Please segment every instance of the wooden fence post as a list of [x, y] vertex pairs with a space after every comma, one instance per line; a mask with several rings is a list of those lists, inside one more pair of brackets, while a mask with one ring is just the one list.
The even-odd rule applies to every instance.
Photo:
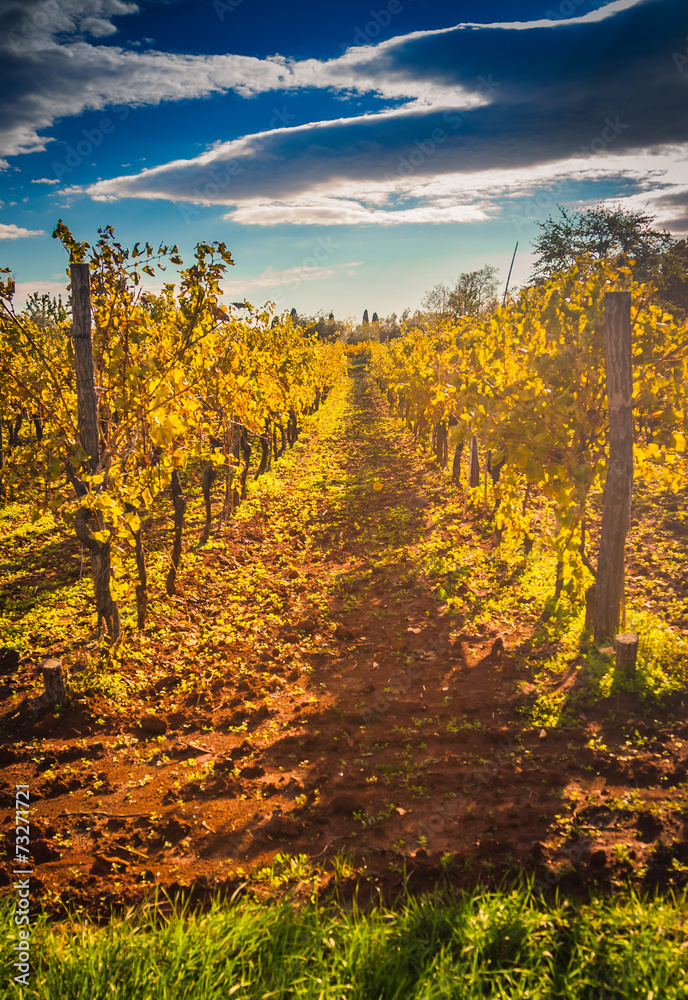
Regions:
[[81, 445], [89, 457], [89, 467], [91, 472], [95, 471], [99, 461], [98, 400], [96, 391], [91, 334], [91, 317], [89, 265], [85, 263], [72, 263], [70, 267], [73, 326], [72, 334], [74, 346], [74, 355], [76, 382], [78, 429]]
[[630, 513], [633, 477], [633, 449], [631, 292], [606, 292], [605, 299], [605, 340], [608, 402], [610, 426], [609, 447], [609, 462], [603, 498], [603, 511], [595, 593], [595, 613], [594, 636], [596, 642], [604, 641], [615, 635], [619, 629], [624, 590], [624, 567], [626, 538], [630, 525]]
[[470, 466], [470, 487], [475, 488], [480, 486], [480, 474], [479, 455], [477, 435], [474, 434], [471, 441]]
[[[98, 419], [98, 399], [96, 390], [91, 333], [90, 277], [88, 263], [71, 263], [70, 268], [73, 323], [72, 332], [74, 349], [77, 402], [78, 432], [81, 445], [88, 456], [88, 467], [92, 473], [97, 468], [100, 458]], [[118, 639], [120, 632], [118, 604], [112, 598], [110, 591], [111, 566], [109, 542], [101, 543], [93, 539], [93, 532], [103, 530], [104, 522], [102, 514], [81, 506], [74, 521], [77, 536], [90, 553], [90, 557], [99, 627], [103, 620], [111, 640]]]
[[184, 522], [187, 500], [183, 493], [177, 470], [175, 467], [172, 472], [171, 489], [174, 513], [174, 531], [173, 548], [171, 558], [172, 563], [166, 579], [166, 591], [169, 596], [174, 596], [176, 592], [176, 581], [177, 571], [181, 560]]

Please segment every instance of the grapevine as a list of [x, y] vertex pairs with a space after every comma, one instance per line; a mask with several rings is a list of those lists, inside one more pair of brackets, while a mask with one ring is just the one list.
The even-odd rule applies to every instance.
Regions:
[[[524, 289], [517, 298], [481, 321], [466, 317], [456, 323], [444, 322], [431, 331], [408, 330], [397, 342], [370, 345], [373, 375], [415, 435], [433, 446], [441, 464], [447, 464], [447, 441], [452, 442], [458, 460], [466, 444], [480, 442], [487, 470], [497, 484], [496, 531], [520, 535], [527, 532], [526, 504], [530, 491], [538, 489], [551, 504], [555, 522], [551, 540], [558, 562], [557, 592], [579, 593], [592, 567], [585, 551], [585, 526], [591, 492], [603, 485], [607, 467], [608, 419], [605, 378], [603, 317], [604, 293], [631, 284], [631, 269], [582, 258], [573, 268], [541, 285]], [[685, 393], [688, 376], [688, 322], [678, 320], [654, 303], [650, 285], [633, 284], [635, 458], [637, 474], [675, 492], [685, 482], [688, 421]], [[477, 485], [474, 468], [468, 487]]]
[[[111, 601], [126, 599], [130, 588], [123, 572], [126, 557], [134, 551], [140, 579], [136, 588], [140, 628], [145, 621], [146, 578], [142, 525], [163, 492], [170, 489], [175, 512], [175, 543], [166, 588], [174, 594], [176, 570], [180, 560], [185, 501], [181, 478], [186, 471], [204, 464], [204, 493], [221, 470], [225, 482], [223, 517], [228, 517], [245, 494], [253, 442], [261, 445], [260, 475], [287, 444], [294, 444], [303, 415], [318, 407], [344, 369], [341, 345], [321, 344], [286, 317], [250, 306], [231, 315], [222, 307], [220, 280], [233, 261], [224, 243], [199, 243], [192, 266], [185, 268], [177, 247], [138, 245], [126, 250], [116, 239], [112, 226], [102, 230], [94, 247], [78, 242], [61, 222], [54, 232], [69, 252], [71, 262], [88, 262], [90, 273], [94, 363], [98, 405], [99, 456], [91, 463], [79, 435], [70, 322], [42, 330], [12, 307], [14, 284], [9, 275], [0, 286], [0, 415], [3, 445], [0, 490], [5, 499], [31, 503], [35, 520], [48, 509], [66, 526], [72, 525], [88, 547], [108, 547], [113, 568], [108, 584]], [[170, 264], [179, 268], [180, 285], [165, 283], [159, 294], [144, 290], [142, 278], [164, 271]], [[117, 637], [118, 621], [107, 622], [112, 638]], [[205, 537], [210, 529], [209, 500]]]

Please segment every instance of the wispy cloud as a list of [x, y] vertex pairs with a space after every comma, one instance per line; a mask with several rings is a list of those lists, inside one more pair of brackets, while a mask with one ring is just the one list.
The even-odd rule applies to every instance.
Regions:
[[[429, 77], [421, 80], [398, 71], [384, 73], [381, 66], [370, 64], [369, 47], [351, 49], [339, 58], [325, 62], [315, 59], [296, 61], [278, 55], [264, 59], [235, 55], [190, 55], [150, 50], [142, 53], [114, 45], [92, 44], [88, 36], [100, 39], [116, 33], [111, 17], [137, 13], [137, 5], [120, 0], [26, 0], [22, 3], [11, 3], [0, 15], [0, 127], [0, 147], [7, 156], [44, 150], [52, 137], [41, 134], [58, 119], [116, 105], [143, 106], [203, 97], [231, 91], [246, 98], [264, 92], [316, 88], [348, 93], [374, 93], [394, 101], [408, 99], [413, 106], [432, 106], [456, 100], [457, 87]], [[388, 50], [384, 45], [377, 48], [378, 58]], [[466, 103], [476, 99], [466, 93]]]
[[540, 215], [539, 206], [554, 209], [558, 201], [568, 201], [575, 191], [585, 184], [591, 203], [606, 202], [609, 183], [623, 193], [615, 195], [611, 202], [630, 208], [650, 209], [660, 223], [682, 232], [684, 228], [681, 218], [688, 204], [688, 149], [687, 145], [588, 159], [573, 158], [520, 169], [490, 169], [484, 171], [396, 178], [381, 182], [356, 185], [333, 182], [327, 191], [297, 195], [287, 200], [245, 199], [224, 216], [226, 220], [245, 225], [269, 226], [281, 224], [307, 225], [398, 225], [408, 223], [448, 224], [477, 222], [501, 216], [511, 218], [518, 229]]
[[341, 273], [349, 275], [355, 274], [355, 269], [362, 265], [362, 261], [351, 261], [344, 264], [336, 265], [305, 265], [283, 269], [267, 268], [258, 276], [244, 280], [223, 281], [222, 289], [227, 296], [239, 295], [249, 296], [250, 292], [281, 289], [287, 286], [296, 286], [304, 282], [314, 282], [330, 279]]
[[447, 199], [439, 199], [434, 203], [428, 200], [424, 204], [390, 210], [373, 208], [351, 198], [338, 197], [334, 190], [329, 196], [295, 198], [290, 202], [252, 200], [244, 202], [224, 217], [238, 224], [268, 226], [283, 224], [306, 225], [377, 225], [390, 226], [408, 223], [463, 223], [484, 221], [491, 216], [485, 208], [475, 205], [441, 204]]

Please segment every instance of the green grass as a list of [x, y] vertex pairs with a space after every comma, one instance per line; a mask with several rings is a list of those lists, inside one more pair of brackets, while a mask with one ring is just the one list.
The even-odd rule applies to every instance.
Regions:
[[36, 918], [33, 932], [31, 986], [18, 988], [11, 980], [11, 928], [8, 902], [2, 909], [6, 929], [0, 998], [94, 1000], [267, 1000], [271, 998], [305, 998], [316, 1000], [432, 1000], [436, 998], [522, 1000], [618, 1000], [624, 998], [675, 1000], [688, 996], [688, 933], [684, 924], [685, 898], [643, 900], [633, 894], [623, 900], [594, 900], [578, 904], [559, 899], [548, 903], [525, 887], [508, 892], [475, 892], [453, 901], [440, 897], [410, 900], [395, 911], [379, 907], [365, 913], [332, 905], [298, 908], [288, 902], [268, 906], [246, 899], [234, 904], [215, 903], [206, 914], [179, 914], [166, 921], [133, 910], [100, 929], [77, 918], [55, 926]]
[[574, 694], [564, 690], [546, 691], [543, 686], [557, 674], [563, 676], [575, 658], [581, 634], [583, 614], [571, 619], [572, 626], [558, 635], [559, 650], [554, 656], [544, 661], [536, 677], [537, 695], [527, 707], [527, 718], [530, 725], [551, 727], [577, 724], [581, 711], [609, 699], [624, 694], [633, 694], [643, 708], [661, 710], [664, 702], [671, 695], [685, 690], [688, 673], [688, 642], [649, 611], [629, 611], [628, 628], [640, 636], [637, 665], [633, 674], [615, 668], [615, 654], [602, 652], [592, 644], [579, 659], [586, 681], [586, 687]]

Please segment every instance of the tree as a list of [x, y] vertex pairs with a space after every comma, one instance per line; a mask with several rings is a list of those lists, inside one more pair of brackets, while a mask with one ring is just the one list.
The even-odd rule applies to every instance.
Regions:
[[671, 246], [672, 238], [668, 232], [652, 228], [653, 217], [639, 210], [611, 209], [600, 205], [593, 209], [568, 211], [559, 205], [560, 217], [550, 217], [539, 225], [541, 232], [534, 244], [536, 258], [532, 279], [538, 285], [557, 272], [568, 270], [581, 255], [588, 254], [595, 259], [615, 262], [622, 258], [635, 259], [635, 276], [641, 280], [647, 280], [656, 273], [661, 259]]
[[448, 316], [455, 318], [466, 315], [477, 317], [487, 314], [497, 306], [498, 302], [496, 295], [498, 286], [499, 274], [497, 267], [485, 264], [480, 270], [461, 273], [457, 279], [453, 289], [442, 283], [437, 284], [434, 288], [425, 293], [421, 301], [421, 310], [440, 318]]
[[396, 313], [393, 313], [379, 321], [379, 338], [381, 343], [398, 338], [401, 334], [401, 330]]
[[314, 333], [320, 341], [333, 341], [339, 338], [342, 331], [342, 322], [335, 319], [334, 313], [330, 311], [326, 319], [323, 311], [321, 311], [314, 316], [299, 315], [296, 310], [292, 308], [291, 317], [295, 324], [302, 328], [307, 333]]
[[24, 312], [29, 319], [41, 330], [58, 327], [67, 320], [68, 314], [62, 301], [61, 294], [57, 299], [46, 293], [40, 295], [35, 291], [26, 301]]
[[443, 283], [439, 283], [432, 289], [426, 292], [421, 301], [421, 309], [426, 312], [437, 314], [443, 316], [447, 314], [449, 300], [452, 293], [450, 288]]
[[660, 302], [669, 312], [684, 314], [688, 313], [688, 238], [675, 242], [659, 261], [658, 272], [655, 278]]
[[375, 312], [371, 322], [368, 317], [368, 310], [366, 310], [361, 323], [357, 325], [354, 321], [345, 325], [341, 332], [342, 340], [348, 343], [355, 344], [370, 341], [383, 342], [397, 338], [402, 333], [397, 316], [394, 312], [386, 317], [381, 317]]
[[448, 302], [450, 312], [456, 317], [463, 316], [470, 316], [479, 317], [494, 310], [498, 304], [497, 293], [499, 274], [497, 267], [485, 265], [479, 270], [461, 274], [457, 280]]

